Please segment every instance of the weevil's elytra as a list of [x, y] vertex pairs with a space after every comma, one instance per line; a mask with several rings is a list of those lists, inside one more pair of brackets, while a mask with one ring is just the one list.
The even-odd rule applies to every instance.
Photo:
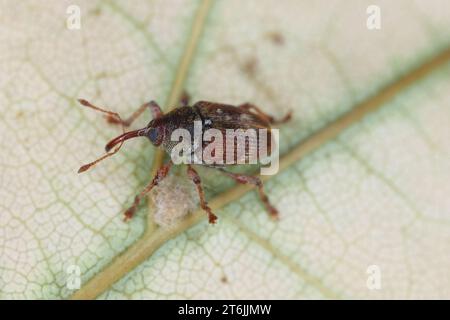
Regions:
[[[290, 112], [284, 118], [277, 120], [260, 110], [257, 106], [247, 103], [237, 106], [204, 101], [199, 101], [192, 106], [188, 106], [188, 99], [185, 95], [181, 102], [184, 105], [164, 114], [158, 104], [152, 101], [143, 105], [126, 120], [122, 120], [119, 114], [98, 107], [83, 99], [78, 99], [82, 105], [106, 114], [107, 122], [121, 125], [124, 133], [108, 142], [105, 148], [107, 153], [98, 159], [81, 167], [78, 172], [84, 172], [99, 162], [119, 151], [124, 141], [137, 137], [147, 137], [154, 146], [161, 147], [169, 154], [177, 142], [171, 140], [171, 134], [177, 129], [186, 129], [190, 134], [194, 132], [194, 122], [201, 122], [203, 133], [208, 129], [216, 129], [224, 133], [228, 129], [266, 129], [270, 136], [271, 125], [288, 121], [291, 116]], [[278, 218], [278, 211], [270, 202], [264, 191], [262, 181], [257, 177], [229, 172], [224, 167], [228, 165], [213, 165], [202, 162], [198, 165], [207, 165], [218, 170], [238, 183], [245, 184], [251, 184], [257, 187], [259, 196], [266, 209], [273, 218]], [[167, 176], [173, 164], [171, 159], [157, 171], [155, 176], [149, 184], [135, 197], [133, 205], [125, 213], [125, 221], [132, 218], [142, 198]], [[195, 185], [199, 196], [201, 208], [208, 214], [209, 222], [213, 224], [218, 219], [212, 211], [205, 198], [200, 176], [191, 164], [187, 164], [187, 175]], [[153, 118], [146, 127], [126, 132], [124, 128], [130, 126], [146, 109], [150, 109]], [[236, 150], [228, 150], [232, 152], [236, 158]], [[222, 149], [226, 149], [225, 143]]]

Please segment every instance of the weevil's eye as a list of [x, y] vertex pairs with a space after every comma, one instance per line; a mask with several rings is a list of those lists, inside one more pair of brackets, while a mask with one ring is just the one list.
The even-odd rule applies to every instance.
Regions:
[[159, 133], [159, 129], [157, 128], [150, 128], [147, 134], [148, 137], [152, 143], [153, 144], [155, 145], [159, 145], [161, 142], [161, 138]]
[[157, 129], [153, 128], [151, 128], [148, 134], [148, 135], [150, 139], [150, 140], [155, 141], [156, 141], [158, 134]]

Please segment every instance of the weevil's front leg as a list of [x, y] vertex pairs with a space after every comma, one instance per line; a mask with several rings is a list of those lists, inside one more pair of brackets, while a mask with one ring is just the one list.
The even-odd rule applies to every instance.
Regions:
[[167, 175], [168, 174], [173, 163], [169, 159], [169, 162], [163, 165], [157, 172], [155, 176], [149, 184], [135, 197], [133, 205], [128, 209], [126, 211], [124, 214], [124, 221], [126, 221], [132, 218], [142, 198], [163, 180]]
[[146, 109], [150, 109], [151, 112], [154, 119], [161, 117], [163, 113], [162, 112], [160, 106], [153, 100], [149, 102], [142, 105], [128, 118], [124, 120], [122, 120], [112, 115], [108, 115], [107, 114], [106, 119], [109, 123], [116, 124], [120, 124], [126, 127], [130, 126]]
[[194, 183], [196, 185], [200, 200], [200, 205], [202, 209], [206, 211], [208, 215], [209, 223], [213, 224], [217, 221], [217, 216], [213, 213], [211, 209], [207, 204], [207, 202], [204, 195], [203, 189], [201, 185], [201, 181], [200, 177], [195, 169], [190, 165], [188, 165], [187, 168], [187, 172], [189, 177]]
[[249, 110], [253, 109], [257, 114], [271, 124], [281, 124], [286, 122], [290, 120], [292, 115], [291, 111], [282, 118], [278, 120], [264, 112], [258, 107], [252, 104], [248, 103], [244, 103], [244, 104], [237, 106], [240, 108], [244, 110]]
[[221, 172], [235, 180], [237, 182], [243, 184], [250, 184], [255, 185], [258, 189], [259, 196], [264, 205], [272, 218], [278, 219], [279, 215], [278, 211], [270, 202], [267, 196], [264, 191], [262, 182], [260, 178], [248, 175], [233, 173], [226, 170], [222, 168], [218, 168]]

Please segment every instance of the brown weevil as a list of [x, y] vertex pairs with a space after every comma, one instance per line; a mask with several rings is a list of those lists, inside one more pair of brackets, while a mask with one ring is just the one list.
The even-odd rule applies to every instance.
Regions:
[[[201, 130], [202, 134], [208, 129], [215, 129], [221, 132], [230, 129], [266, 129], [270, 132], [272, 124], [283, 123], [290, 119], [292, 113], [288, 113], [283, 119], [277, 120], [260, 110], [257, 106], [247, 103], [238, 106], [202, 101], [197, 102], [192, 106], [188, 106], [188, 100], [187, 95], [182, 101], [182, 105], [165, 114], [154, 100], [144, 104], [127, 119], [122, 120], [119, 114], [96, 106], [83, 99], [77, 100], [83, 105], [105, 114], [108, 122], [122, 126], [123, 133], [106, 144], [106, 154], [94, 161], [81, 167], [78, 172], [84, 172], [94, 165], [119, 151], [124, 141], [136, 137], [147, 137], [154, 146], [161, 147], [170, 155], [175, 145], [171, 137], [175, 129], [183, 129], [193, 133], [195, 121], [201, 123]], [[204, 161], [196, 164], [203, 165], [220, 170], [224, 174], [242, 184], [252, 184], [258, 188], [259, 196], [265, 207], [273, 218], [278, 218], [278, 211], [270, 202], [263, 189], [263, 183], [258, 177], [230, 172], [224, 169], [228, 164], [207, 163]], [[135, 197], [133, 205], [125, 212], [124, 221], [132, 218], [142, 198], [154, 188], [163, 179], [167, 176], [173, 163], [172, 158], [160, 167], [152, 181]], [[217, 218], [209, 206], [205, 198], [199, 175], [191, 164], [187, 163], [187, 175], [195, 185], [199, 196], [201, 208], [207, 212], [210, 223], [214, 224]], [[130, 126], [134, 120], [140, 116], [147, 108], [151, 111], [153, 118], [144, 128], [126, 132], [124, 128]], [[229, 150], [235, 157], [237, 150]], [[224, 143], [223, 150], [227, 149]], [[207, 144], [202, 142], [203, 147]]]

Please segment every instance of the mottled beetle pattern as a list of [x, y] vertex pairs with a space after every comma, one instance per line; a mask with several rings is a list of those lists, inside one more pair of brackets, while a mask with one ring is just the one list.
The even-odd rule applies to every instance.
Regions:
[[[83, 99], [78, 99], [82, 105], [106, 114], [107, 121], [111, 123], [121, 125], [124, 133], [107, 143], [105, 149], [107, 153], [98, 159], [81, 167], [78, 172], [84, 172], [99, 162], [119, 151], [124, 141], [136, 137], [147, 137], [154, 146], [161, 147], [169, 154], [176, 143], [170, 139], [172, 133], [175, 129], [182, 128], [192, 133], [194, 129], [194, 121], [201, 121], [203, 131], [212, 128], [217, 129], [223, 132], [227, 129], [267, 129], [270, 134], [271, 125], [288, 121], [292, 117], [290, 113], [280, 120], [276, 120], [262, 111], [256, 106], [248, 103], [237, 106], [211, 102], [200, 101], [189, 107], [187, 95], [181, 101], [181, 106], [165, 114], [161, 110], [159, 106], [154, 100], [143, 105], [126, 120], [122, 120], [119, 114], [96, 106]], [[242, 184], [251, 184], [256, 186], [261, 200], [271, 217], [278, 218], [278, 211], [270, 202], [263, 188], [263, 184], [260, 178], [254, 176], [229, 172], [225, 168], [226, 164], [222, 165], [207, 165], [216, 169], [227, 176]], [[147, 194], [162, 180], [167, 176], [173, 164], [171, 159], [161, 166], [152, 180], [135, 198], [132, 206], [125, 211], [124, 221], [131, 219], [143, 197]], [[218, 217], [213, 213], [205, 198], [200, 176], [191, 164], [187, 164], [187, 174], [196, 186], [200, 201], [200, 206], [208, 215], [209, 223], [214, 224]], [[153, 118], [146, 127], [131, 131], [125, 132], [125, 128], [131, 125], [147, 108], [151, 111]], [[223, 150], [227, 149], [224, 143]], [[206, 165], [204, 162], [198, 165]]]

